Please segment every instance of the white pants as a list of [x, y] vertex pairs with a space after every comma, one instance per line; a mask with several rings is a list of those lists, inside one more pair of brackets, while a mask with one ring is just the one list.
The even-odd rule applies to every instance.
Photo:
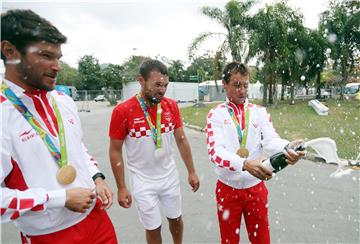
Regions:
[[141, 179], [136, 175], [132, 175], [132, 195], [139, 214], [139, 218], [145, 229], [149, 230], [153, 230], [161, 226], [161, 208], [167, 218], [175, 219], [181, 216], [181, 197], [178, 171], [176, 170], [166, 178], [160, 181], [153, 181]]

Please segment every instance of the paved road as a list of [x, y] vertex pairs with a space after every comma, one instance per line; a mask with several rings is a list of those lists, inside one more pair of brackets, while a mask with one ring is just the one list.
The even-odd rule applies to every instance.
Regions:
[[[301, 161], [300, 163], [281, 172], [274, 178], [266, 183], [269, 189], [269, 210], [271, 235], [272, 243], [360, 243], [359, 230], [360, 217], [359, 198], [360, 170], [340, 179], [332, 179], [328, 177], [336, 168], [332, 165], [315, 163], [308, 161]], [[197, 193], [192, 193], [187, 183], [186, 169], [179, 157], [177, 161], [181, 179], [183, 199], [183, 214], [185, 226], [184, 243], [219, 243], [219, 232], [217, 222], [214, 192], [216, 177], [206, 154], [205, 135], [200, 132], [187, 129], [186, 132], [191, 144], [198, 174], [201, 180], [201, 187]], [[107, 176], [110, 185], [115, 191], [115, 182], [112, 175], [107, 153], [109, 141], [107, 135], [108, 127], [112, 108], [103, 103], [90, 102], [90, 112], [80, 112], [85, 136], [85, 141], [90, 151], [100, 163], [100, 168]], [[145, 243], [143, 229], [139, 222], [135, 208], [127, 209], [122, 209], [115, 203], [109, 212], [117, 232], [119, 243]], [[2, 229], [2, 243], [19, 243], [19, 236], [12, 224], [3, 224]], [[171, 237], [165, 220], [162, 231], [164, 243], [171, 243]], [[248, 243], [244, 224], [241, 228], [241, 243]]]

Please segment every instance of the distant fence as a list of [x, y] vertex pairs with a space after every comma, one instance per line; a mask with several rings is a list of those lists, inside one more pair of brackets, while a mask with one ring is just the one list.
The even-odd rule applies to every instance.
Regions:
[[107, 98], [113, 98], [120, 101], [122, 92], [121, 90], [78, 90], [77, 93], [77, 98], [74, 100], [83, 101], [89, 101], [93, 100], [99, 95], [103, 95]]

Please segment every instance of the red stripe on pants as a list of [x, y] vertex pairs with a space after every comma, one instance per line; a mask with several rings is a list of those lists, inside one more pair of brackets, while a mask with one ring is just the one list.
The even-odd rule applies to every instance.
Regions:
[[217, 211], [221, 237], [221, 243], [225, 243], [232, 244], [239, 243], [240, 239], [240, 227], [242, 215], [244, 215], [245, 222], [250, 242], [254, 244], [266, 244], [270, 243], [267, 201], [268, 191], [263, 181], [262, 182], [252, 187], [245, 189], [239, 189], [233, 188], [219, 181], [218, 180], [216, 188]]
[[[33, 236], [26, 235], [26, 237], [22, 236], [22, 243], [41, 244], [49, 243], [54, 244], [65, 244], [63, 243], [70, 244], [74, 243], [79, 244], [116, 244], [118, 243], [113, 225], [105, 210], [100, 209], [101, 204], [100, 200], [97, 200], [96, 205], [89, 215], [83, 220], [75, 225], [60, 231], [48, 234], [43, 235]], [[20, 234], [24, 235], [23, 233]]]

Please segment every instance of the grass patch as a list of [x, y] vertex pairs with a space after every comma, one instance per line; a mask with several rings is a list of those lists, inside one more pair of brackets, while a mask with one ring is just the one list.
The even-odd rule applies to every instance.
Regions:
[[[329, 107], [329, 116], [320, 116], [308, 105], [308, 101], [296, 101], [296, 105], [289, 105], [280, 101], [278, 108], [266, 108], [271, 115], [275, 129], [281, 137], [290, 140], [301, 138], [307, 140], [323, 137], [329, 137], [336, 141], [339, 157], [349, 159], [355, 159], [360, 151], [360, 105], [359, 101], [353, 100], [348, 100], [342, 101], [331, 99], [324, 104]], [[189, 107], [180, 109], [185, 122], [191, 124], [204, 128], [206, 123], [206, 118], [208, 111], [219, 103], [206, 104], [206, 107], [198, 108]]]

